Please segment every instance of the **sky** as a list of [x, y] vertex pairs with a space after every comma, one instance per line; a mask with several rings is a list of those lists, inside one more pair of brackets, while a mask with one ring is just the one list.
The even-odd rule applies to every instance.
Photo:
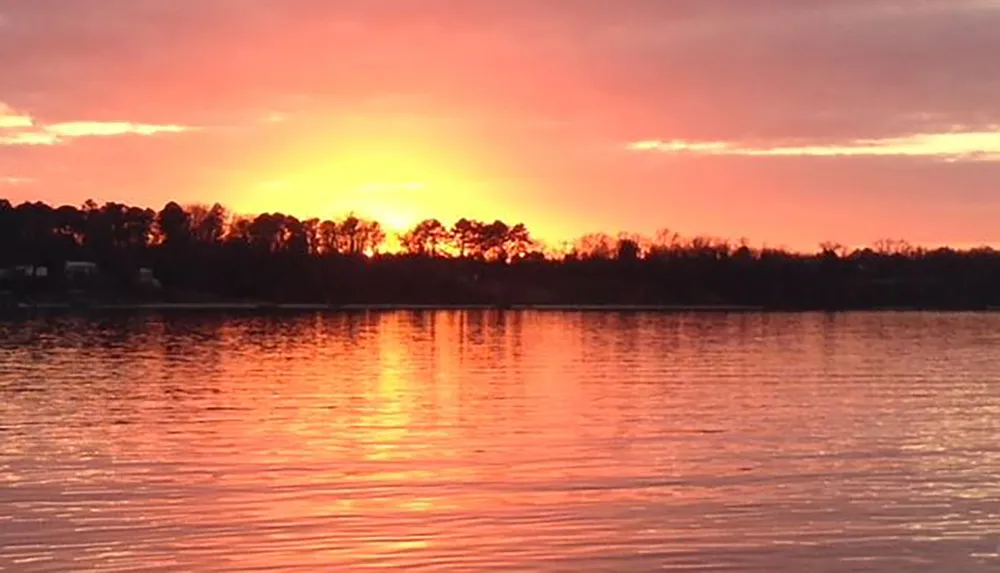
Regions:
[[392, 230], [432, 216], [449, 223], [462, 216], [524, 223], [551, 243], [592, 231], [652, 233], [661, 228], [807, 250], [828, 239], [855, 246], [893, 237], [921, 244], [1000, 244], [1000, 17], [1000, 0], [48, 0], [0, 0], [0, 198], [79, 204], [89, 198], [159, 207], [169, 201], [225, 204], [238, 212], [280, 211], [303, 217], [337, 217], [351, 211], [380, 219]]

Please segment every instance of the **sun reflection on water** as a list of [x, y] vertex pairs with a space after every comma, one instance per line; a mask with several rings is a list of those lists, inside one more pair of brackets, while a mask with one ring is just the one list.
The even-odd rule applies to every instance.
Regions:
[[677, 568], [802, 571], [818, 550], [836, 556], [830, 570], [851, 571], [861, 563], [893, 571], [941, 555], [959, 571], [995, 565], [999, 456], [995, 443], [1000, 417], [1000, 390], [986, 381], [998, 375], [993, 318], [848, 315], [834, 320], [812, 315], [687, 316], [631, 314], [455, 312], [217, 318], [177, 317], [35, 324], [29, 333], [0, 323], [0, 483], [0, 566], [15, 570], [345, 570], [376, 568], [447, 570], [586, 570], [593, 562], [629, 572]]

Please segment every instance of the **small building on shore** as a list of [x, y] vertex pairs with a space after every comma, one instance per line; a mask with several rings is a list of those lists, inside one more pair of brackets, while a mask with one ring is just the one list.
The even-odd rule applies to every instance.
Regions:
[[0, 269], [0, 278], [6, 279], [25, 278], [47, 278], [49, 273], [48, 267], [37, 265], [19, 265], [11, 268]]
[[160, 289], [162, 285], [155, 275], [152, 269], [144, 267], [138, 269], [137, 278], [138, 285], [145, 287], [156, 289]]
[[68, 279], [69, 278], [91, 277], [96, 275], [100, 272], [97, 263], [86, 261], [66, 261], [64, 268], [64, 272]]

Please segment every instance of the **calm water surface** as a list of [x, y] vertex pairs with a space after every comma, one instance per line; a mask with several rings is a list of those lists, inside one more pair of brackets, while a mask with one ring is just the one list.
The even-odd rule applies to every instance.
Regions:
[[1000, 315], [951, 314], [737, 315], [444, 312], [252, 317], [120, 317], [103, 321], [66, 318], [0, 324], [0, 571], [363, 571], [370, 568], [413, 571], [911, 571], [998, 571], [1000, 563]]

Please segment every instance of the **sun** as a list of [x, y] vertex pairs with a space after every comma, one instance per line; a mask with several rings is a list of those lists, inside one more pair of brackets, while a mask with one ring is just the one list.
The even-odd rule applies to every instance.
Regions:
[[425, 203], [431, 199], [426, 192], [430, 185], [421, 181], [408, 181], [401, 179], [393, 180], [389, 179], [382, 181], [368, 181], [358, 186], [358, 212], [380, 222], [387, 231], [400, 232], [411, 228], [418, 223], [421, 217], [421, 202]]
[[315, 140], [272, 158], [254, 171], [261, 174], [256, 183], [239, 194], [238, 209], [244, 212], [279, 211], [301, 217], [339, 219], [350, 213], [379, 221], [389, 236], [404, 232], [424, 219], [437, 218], [443, 221], [495, 211], [482, 187], [468, 172], [469, 161], [463, 160], [461, 153], [447, 153], [426, 142], [399, 140], [380, 140], [372, 138], [325, 144]]

